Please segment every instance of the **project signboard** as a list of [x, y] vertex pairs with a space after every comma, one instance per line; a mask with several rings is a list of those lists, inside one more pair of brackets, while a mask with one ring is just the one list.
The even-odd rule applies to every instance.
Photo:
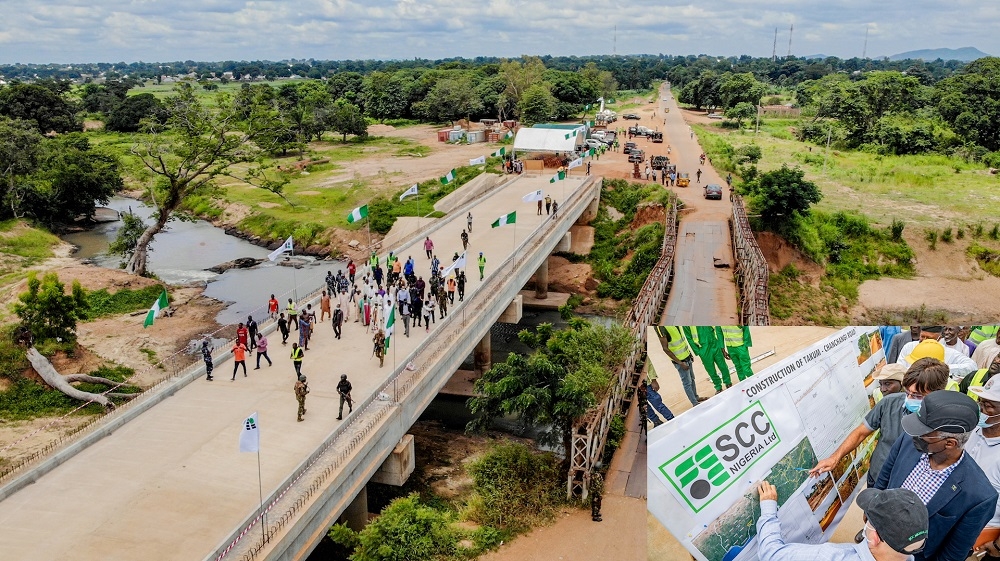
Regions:
[[875, 440], [866, 440], [830, 473], [816, 479], [807, 474], [819, 459], [829, 456], [871, 409], [868, 386], [876, 369], [884, 363], [884, 354], [877, 327], [847, 327], [787, 357], [650, 432], [648, 451], [648, 509], [699, 561], [747, 561], [756, 559], [756, 522], [760, 510], [755, 486], [765, 478], [778, 488], [779, 518], [786, 541], [812, 543], [827, 541], [859, 489], [858, 483], [864, 479]]

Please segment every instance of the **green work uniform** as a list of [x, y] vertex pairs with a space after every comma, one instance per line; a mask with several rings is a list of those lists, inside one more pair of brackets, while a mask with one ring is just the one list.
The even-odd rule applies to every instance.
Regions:
[[484, 276], [484, 270], [486, 263], [486, 259], [484, 256], [480, 255], [478, 259], [478, 265], [480, 273], [480, 280], [483, 280]]
[[692, 350], [700, 359], [716, 390], [721, 392], [723, 382], [727, 388], [732, 385], [728, 367], [723, 352], [723, 337], [718, 327], [710, 326], [684, 326], [684, 331]]
[[749, 348], [752, 344], [749, 328], [745, 326], [720, 326], [721, 331], [725, 347], [730, 359], [733, 363], [735, 367], [737, 375], [740, 381], [744, 380], [752, 376], [753, 374], [749, 352]]
[[991, 326], [976, 326], [971, 332], [969, 338], [977, 345], [988, 339], [992, 339], [996, 338], [1000, 326], [993, 325]]

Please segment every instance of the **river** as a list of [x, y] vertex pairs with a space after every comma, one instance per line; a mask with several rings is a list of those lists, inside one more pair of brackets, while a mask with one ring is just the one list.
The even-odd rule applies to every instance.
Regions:
[[[321, 286], [327, 271], [347, 268], [343, 261], [319, 261], [310, 257], [294, 256], [300, 268], [280, 266], [275, 262], [266, 261], [268, 250], [226, 233], [222, 230], [203, 220], [186, 221], [172, 220], [166, 230], [155, 236], [148, 259], [150, 272], [169, 284], [206, 283], [205, 295], [228, 304], [217, 317], [218, 323], [227, 324], [242, 321], [256, 309], [260, 309], [260, 318], [271, 293], [281, 295], [297, 288], [298, 294], [303, 295]], [[107, 268], [118, 268], [121, 258], [106, 254], [109, 245], [116, 237], [122, 222], [107, 222], [87, 231], [64, 235], [63, 239], [79, 247], [74, 256]], [[131, 210], [151, 224], [152, 208], [134, 199], [114, 197], [107, 206], [122, 212]], [[221, 274], [214, 273], [206, 269], [241, 257], [264, 258], [264, 263], [251, 269], [233, 269]]]

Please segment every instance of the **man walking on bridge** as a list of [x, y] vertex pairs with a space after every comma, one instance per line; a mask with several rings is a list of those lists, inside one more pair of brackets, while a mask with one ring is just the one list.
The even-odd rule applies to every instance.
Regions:
[[732, 361], [735, 367], [738, 378], [741, 381], [752, 376], [753, 374], [750, 357], [748, 349], [752, 346], [752, 342], [748, 326], [720, 326], [724, 340], [724, 347], [723, 351], [724, 357]]
[[302, 416], [306, 413], [305, 404], [305, 399], [309, 391], [306, 381], [306, 376], [299, 375], [294, 386], [294, 390], [298, 405], [297, 421], [302, 423], [303, 419]]
[[486, 259], [483, 252], [479, 252], [478, 265], [480, 273], [480, 281], [482, 281], [484, 277], [484, 270], [486, 263]]
[[301, 376], [301, 370], [302, 362], [304, 355], [304, 351], [297, 343], [293, 342], [290, 357], [293, 361], [293, 365], [297, 377]]
[[342, 374], [336, 389], [340, 397], [339, 406], [339, 410], [337, 420], [342, 420], [342, 411], [345, 401], [349, 407], [349, 414], [352, 412], [353, 404], [351, 396], [352, 385], [348, 380], [346, 374]]
[[212, 372], [214, 367], [209, 340], [204, 340], [202, 343], [202, 354], [206, 370], [206, 381], [212, 381], [213, 379]]
[[424, 242], [424, 249], [429, 260], [432, 256], [432, 254], [434, 247], [432, 240], [427, 236]]

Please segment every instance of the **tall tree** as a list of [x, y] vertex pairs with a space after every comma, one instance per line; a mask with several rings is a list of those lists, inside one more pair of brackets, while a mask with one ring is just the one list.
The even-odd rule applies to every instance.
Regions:
[[[134, 251], [126, 267], [131, 274], [145, 275], [147, 271], [147, 250], [155, 235], [161, 231], [187, 196], [206, 186], [219, 175], [228, 176], [271, 191], [283, 197], [281, 191], [285, 180], [268, 178], [262, 160], [262, 150], [268, 149], [253, 142], [264, 124], [252, 113], [248, 116], [239, 114], [228, 95], [219, 93], [216, 112], [207, 108], [196, 98], [190, 85], [179, 87], [178, 93], [166, 101], [168, 116], [165, 126], [151, 121], [146, 124], [146, 134], [131, 150], [158, 179], [148, 189], [148, 194], [155, 209], [152, 222], [138, 238]], [[251, 164], [240, 172], [238, 163]]]
[[502, 110], [507, 107], [512, 107], [518, 112], [515, 117], [523, 119], [520, 111], [522, 107], [521, 103], [524, 96], [531, 87], [539, 84], [542, 80], [546, 67], [539, 57], [522, 56], [522, 61], [512, 60], [502, 62], [498, 73], [504, 80], [506, 87], [498, 103], [498, 108], [501, 112], [500, 119], [507, 118]]
[[526, 125], [531, 125], [536, 123], [548, 121], [556, 116], [557, 106], [557, 101], [550, 92], [546, 84], [542, 83], [533, 85], [526, 90], [522, 96], [518, 107], [520, 118]]
[[[477, 396], [469, 400], [470, 409], [479, 416], [467, 426], [471, 430], [485, 430], [495, 418], [514, 414], [527, 426], [551, 426], [540, 439], [549, 444], [561, 444], [568, 454], [570, 450], [573, 424], [582, 416], [609, 390], [615, 369], [620, 367], [635, 343], [628, 331], [617, 325], [608, 327], [592, 324], [575, 318], [568, 329], [555, 331], [550, 324], [541, 324], [534, 333], [523, 331], [518, 334], [519, 340], [535, 350], [529, 357], [511, 353], [504, 363], [496, 364], [475, 383]], [[566, 461], [563, 474], [569, 469]]]
[[796, 224], [796, 218], [807, 213], [810, 207], [821, 200], [822, 195], [815, 183], [804, 179], [804, 171], [799, 168], [790, 168], [784, 163], [780, 169], [765, 172], [744, 186], [743, 190], [750, 195], [750, 205], [753, 211], [759, 215], [759, 219], [765, 229], [785, 234]]
[[0, 116], [32, 122], [40, 132], [44, 134], [53, 131], [60, 133], [82, 130], [82, 124], [76, 119], [74, 106], [62, 96], [51, 88], [36, 84], [17, 83], [0, 89]]
[[462, 118], [470, 118], [475, 114], [480, 114], [484, 108], [482, 100], [473, 83], [472, 77], [466, 74], [439, 79], [422, 101], [418, 103], [415, 109], [419, 109], [424, 117], [433, 121], [447, 120], [452, 122]]
[[373, 118], [383, 122], [387, 119], [400, 117], [406, 109], [407, 97], [408, 92], [404, 91], [402, 82], [394, 79], [394, 74], [386, 72], [373, 72], [364, 79], [361, 98], [366, 113]]
[[342, 134], [342, 142], [346, 142], [346, 136], [349, 134], [362, 138], [367, 137], [367, 123], [359, 107], [350, 103], [345, 99], [338, 99], [334, 104], [333, 108], [328, 116], [330, 130], [337, 133]]

